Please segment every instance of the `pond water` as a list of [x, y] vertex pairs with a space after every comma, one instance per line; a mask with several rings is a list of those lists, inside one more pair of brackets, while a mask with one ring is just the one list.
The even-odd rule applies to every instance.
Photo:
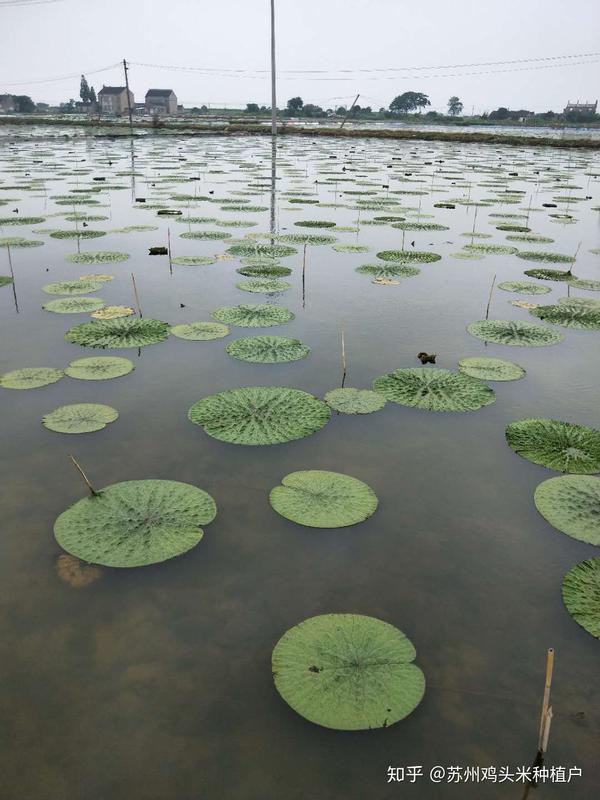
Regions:
[[[555, 531], [532, 504], [535, 486], [555, 473], [519, 457], [505, 444], [505, 426], [533, 415], [600, 427], [598, 332], [551, 327], [564, 333], [564, 340], [551, 348], [488, 345], [466, 332], [467, 324], [484, 318], [492, 281], [528, 280], [522, 271], [539, 265], [505, 253], [470, 261], [453, 256], [471, 242], [577, 255], [574, 271], [580, 278], [600, 280], [600, 157], [593, 152], [439, 143], [283, 139], [275, 152], [266, 138], [146, 138], [135, 141], [58, 137], [43, 140], [6, 134], [0, 159], [0, 218], [42, 217], [38, 224], [3, 224], [0, 236], [42, 240], [44, 246], [10, 249], [15, 282], [0, 289], [1, 372], [32, 366], [65, 368], [72, 359], [106, 354], [131, 357], [136, 369], [125, 377], [103, 381], [64, 380], [32, 391], [0, 390], [3, 430], [0, 642], [2, 649], [1, 797], [11, 800], [306, 800], [520, 797], [522, 784], [387, 784], [388, 765], [528, 766], [535, 755], [547, 647], [556, 648], [549, 764], [580, 767], [584, 775], [569, 786], [545, 785], [537, 797], [597, 798], [600, 791], [600, 644], [566, 612], [560, 596], [563, 574], [598, 550]], [[366, 614], [388, 621], [410, 636], [428, 683], [424, 700], [410, 716], [390, 728], [348, 734], [308, 723], [281, 700], [271, 678], [271, 651], [283, 632], [307, 617], [331, 612]], [[416, 352], [437, 353], [437, 366], [455, 370], [461, 357], [488, 356], [514, 360], [528, 371], [523, 380], [494, 384], [496, 403], [468, 414], [436, 413], [389, 403], [374, 415], [334, 414], [323, 430], [298, 441], [263, 447], [236, 446], [213, 439], [187, 419], [187, 408], [205, 395], [242, 386], [290, 386], [321, 396], [342, 383], [340, 330], [343, 326], [347, 367], [345, 386], [369, 389], [374, 378], [397, 368], [419, 366]], [[196, 484], [214, 496], [219, 512], [198, 546], [180, 558], [136, 570], [103, 569], [100, 580], [78, 589], [58, 578], [54, 519], [86, 491], [68, 456], [76, 457], [97, 487], [131, 479], [164, 478]], [[135, 306], [131, 277], [134, 272], [143, 316], [175, 324], [205, 320], [220, 306], [262, 301], [290, 308], [296, 319], [273, 329], [232, 328], [228, 338], [203, 342], [175, 338], [140, 349], [100, 351], [69, 344], [63, 334], [89, 314], [48, 314], [42, 285], [98, 272], [115, 276], [92, 295], [112, 304]], [[271, 510], [267, 497], [284, 475], [303, 468], [333, 470], [357, 477], [372, 486], [381, 504], [370, 520], [350, 528], [320, 531], [291, 523]], [[232, 241], [180, 238], [188, 230], [222, 230], [236, 240], [250, 234], [305, 234], [332, 235], [339, 244], [364, 245], [369, 252], [339, 252], [330, 245], [307, 246], [303, 281], [303, 245], [280, 262], [292, 269], [289, 291], [267, 296], [239, 290], [238, 257], [203, 266], [169, 266], [168, 256], [148, 256], [148, 247], [166, 245], [169, 229], [173, 256], [223, 256]], [[286, 364], [252, 364], [229, 357], [224, 348], [234, 338], [261, 334], [294, 336], [312, 348], [307, 359]], [[119, 410], [119, 420], [95, 433], [65, 436], [41, 426], [43, 415], [64, 403], [105, 403]], [[377, 252], [405, 248], [442, 256], [397, 285], [378, 285], [354, 268], [379, 261]], [[99, 239], [55, 239], [47, 231], [83, 225], [64, 218], [74, 212], [107, 217], [86, 225], [108, 233]], [[526, 310], [509, 304], [518, 295], [494, 289], [489, 318], [538, 322]], [[153, 205], [182, 210], [185, 216], [256, 222], [254, 227], [224, 227], [159, 216]], [[125, 251], [127, 262], [85, 265], [66, 260], [76, 251]], [[497, 224], [524, 224], [553, 243], [511, 242]], [[406, 231], [368, 222], [386, 214], [448, 229]], [[552, 293], [524, 299], [551, 304], [568, 292], [564, 283], [544, 281]], [[332, 221], [352, 231], [294, 226], [303, 219]], [[92, 199], [92, 204], [61, 205], [61, 195]], [[154, 231], [114, 232], [132, 224], [157, 226]], [[263, 210], [222, 210], [234, 200]], [[0, 274], [9, 275], [8, 248], [2, 247]], [[435, 208], [434, 203], [454, 201], [455, 209]], [[599, 297], [571, 287], [570, 295]]]

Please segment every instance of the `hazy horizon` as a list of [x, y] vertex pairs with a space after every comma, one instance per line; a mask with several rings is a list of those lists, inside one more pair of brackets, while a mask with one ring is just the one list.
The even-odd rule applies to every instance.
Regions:
[[[432, 110], [444, 111], [450, 95], [459, 95], [466, 113], [489, 111], [500, 106], [538, 111], [561, 110], [568, 101], [595, 101], [600, 95], [598, 57], [572, 58], [573, 63], [546, 61], [495, 66], [459, 66], [420, 71], [412, 68], [465, 65], [590, 53], [600, 50], [600, 3], [574, 0], [567, 4], [537, 0], [490, 0], [487, 4], [470, 0], [425, 0], [417, 5], [388, 0], [332, 0], [328, 2], [276, 0], [279, 108], [293, 95], [326, 108], [350, 103], [360, 93], [359, 105], [386, 108], [395, 96], [411, 89], [429, 95]], [[100, 7], [71, 0], [0, 0], [0, 26], [9, 34], [3, 42], [1, 92], [30, 95], [35, 101], [53, 104], [79, 98], [79, 73], [84, 73], [92, 86], [123, 85], [123, 70], [119, 66], [93, 73], [124, 58], [131, 62], [130, 84], [138, 102], [149, 88], [172, 88], [183, 105], [242, 106], [249, 101], [270, 106], [269, 57], [269, 0], [220, 0], [220, 4], [170, 0], [168, 17], [157, 0], [104, 1]], [[171, 65], [169, 69], [136, 64]]]

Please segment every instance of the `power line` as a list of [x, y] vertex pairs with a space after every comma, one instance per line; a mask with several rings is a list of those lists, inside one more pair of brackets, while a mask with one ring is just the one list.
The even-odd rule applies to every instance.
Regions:
[[33, 5], [48, 4], [53, 4], [58, 2], [62, 2], [62, 0], [0, 0], [0, 7], [24, 7]]
[[114, 64], [93, 70], [84, 71], [83, 73], [79, 72], [52, 78], [40, 79], [29, 81], [17, 81], [19, 82], [2, 81], [2, 85], [10, 86], [29, 85], [63, 81], [80, 77], [81, 74], [90, 75], [96, 74], [114, 69], [114, 68], [121, 67], [121, 62], [119, 62]]

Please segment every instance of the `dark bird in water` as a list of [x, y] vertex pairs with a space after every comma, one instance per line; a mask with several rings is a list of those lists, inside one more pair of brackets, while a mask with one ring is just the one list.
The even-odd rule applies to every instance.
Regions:
[[419, 358], [422, 364], [430, 363], [435, 364], [436, 362], [436, 354], [428, 354], [425, 352], [421, 352], [417, 354], [417, 358]]
[[411, 243], [411, 246], [414, 247], [415, 247], [415, 243], [414, 239]]
[[83, 222], [82, 225], [84, 227], [88, 227], [88, 224], [85, 222]]
[[12, 210], [12, 213], [19, 213], [19, 212], [18, 208], [16, 208]]
[[185, 304], [181, 303], [180, 304], [180, 308], [184, 308], [186, 307]]

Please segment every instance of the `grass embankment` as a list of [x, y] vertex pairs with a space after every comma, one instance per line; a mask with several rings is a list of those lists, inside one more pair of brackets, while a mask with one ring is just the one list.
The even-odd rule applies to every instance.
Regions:
[[[401, 140], [443, 141], [461, 143], [481, 143], [520, 146], [591, 149], [600, 150], [600, 139], [577, 137], [568, 138], [467, 131], [447, 131], [432, 129], [424, 130], [373, 128], [306, 127], [282, 123], [278, 128], [278, 134], [286, 136], [360, 138], [371, 138]], [[188, 135], [233, 135], [248, 134], [270, 136], [270, 126], [252, 123], [233, 122], [220, 124], [208, 124], [200, 122], [168, 120], [162, 121], [156, 126], [151, 121], [135, 120], [133, 124], [134, 130], [157, 134], [170, 132]], [[82, 119], [31, 117], [0, 117], [0, 125], [52, 126], [89, 128], [97, 135], [128, 135], [129, 127], [127, 121]]]

